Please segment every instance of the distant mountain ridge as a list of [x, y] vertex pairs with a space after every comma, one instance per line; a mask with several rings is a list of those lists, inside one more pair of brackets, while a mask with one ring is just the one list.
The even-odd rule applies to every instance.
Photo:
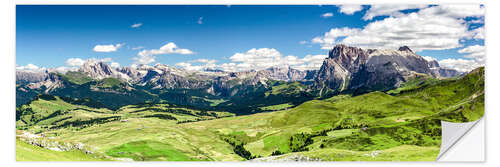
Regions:
[[441, 77], [451, 77], [461, 74], [454, 70], [441, 68], [437, 61], [428, 61], [416, 54], [407, 46], [401, 47], [397, 50], [365, 49], [343, 45], [337, 45], [332, 49], [319, 70], [309, 70], [303, 71], [287, 67], [271, 67], [263, 70], [255, 71], [228, 72], [219, 70], [209, 69], [205, 71], [190, 71], [161, 64], [113, 68], [106, 63], [93, 60], [88, 61], [75, 71], [69, 71], [63, 74], [52, 70], [47, 70], [43, 72], [16, 71], [17, 94], [16, 98], [20, 104], [27, 102], [37, 94], [52, 94], [60, 96], [68, 96], [76, 98], [91, 98], [110, 105], [116, 108], [126, 104], [165, 100], [179, 105], [212, 106], [240, 107], [245, 106], [252, 108], [258, 108], [262, 103], [271, 104], [280, 104], [281, 102], [292, 101], [297, 104], [314, 97], [326, 97], [345, 92], [349, 93], [360, 94], [373, 91], [384, 91], [397, 88], [403, 83], [416, 76]]

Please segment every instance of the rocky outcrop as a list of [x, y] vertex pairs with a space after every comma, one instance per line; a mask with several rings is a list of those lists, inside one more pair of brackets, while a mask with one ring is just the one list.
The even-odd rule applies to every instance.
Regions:
[[438, 73], [440, 77], [445, 78], [455, 77], [460, 75], [462, 74], [464, 74], [458, 71], [453, 69], [439, 68], [438, 68], [436, 73]]
[[126, 80], [130, 80], [131, 79], [129, 76], [114, 69], [109, 65], [104, 62], [94, 61], [91, 60], [86, 62], [82, 65], [78, 71], [86, 74], [90, 77], [94, 79], [115, 78]]
[[302, 71], [294, 69], [290, 67], [270, 67], [270, 68], [263, 70], [257, 72], [263, 77], [274, 80], [291, 81], [300, 81], [305, 80], [306, 77], [309, 71]]
[[416, 54], [406, 46], [401, 47], [397, 50], [364, 49], [342, 45], [337, 45], [329, 52], [329, 56], [324, 61], [322, 66], [315, 76], [315, 87], [320, 89], [327, 88], [336, 92], [351, 90], [352, 91], [365, 91], [386, 90], [396, 88], [414, 74], [422, 74], [435, 76], [429, 67], [429, 63], [422, 57]]
[[26, 88], [33, 89], [43, 89], [45, 93], [48, 93], [58, 88], [64, 87], [64, 85], [60, 77], [57, 73], [55, 73], [51, 72], [53, 73], [46, 73], [45, 77], [42, 81], [38, 82], [33, 82], [26, 85]]
[[16, 83], [19, 82], [30, 83], [43, 81], [47, 76], [48, 75], [47, 72], [43, 71], [38, 72], [28, 71], [16, 71]]
[[437, 60], [428, 60], [429, 66], [430, 70], [431, 69], [435, 76], [442, 78], [448, 78], [458, 76], [462, 74], [463, 73], [458, 72], [457, 70], [440, 67], [440, 66]]

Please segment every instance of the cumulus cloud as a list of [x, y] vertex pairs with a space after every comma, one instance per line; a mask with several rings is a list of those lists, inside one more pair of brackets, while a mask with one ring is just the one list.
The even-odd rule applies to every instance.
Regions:
[[229, 58], [231, 62], [228, 63], [216, 64], [217, 61], [212, 59], [198, 59], [190, 61], [177, 63], [176, 66], [189, 70], [195, 70], [197, 71], [207, 69], [219, 69], [225, 71], [238, 71], [261, 70], [266, 69], [272, 67], [289, 67], [300, 70], [308, 70], [319, 69], [327, 55], [307, 55], [301, 58], [292, 55], [286, 56], [282, 55], [279, 51], [273, 48], [260, 48], [258, 49], [254, 48], [242, 53], [236, 53]]
[[442, 67], [447, 68], [454, 69], [460, 72], [467, 72], [472, 70], [478, 67], [483, 66], [477, 62], [473, 60], [469, 60], [458, 58], [460, 59], [454, 59], [450, 58], [448, 59], [444, 59], [439, 61], [439, 65]]
[[77, 71], [78, 69], [78, 67], [69, 67], [61, 66], [59, 67], [58, 67], [54, 69], [53, 70], [60, 73], [65, 73], [69, 71]]
[[[436, 6], [428, 7], [415, 12], [393, 16], [367, 24], [363, 29], [346, 27], [342, 28], [334, 28], [327, 32], [322, 36], [316, 37], [311, 40], [312, 43], [317, 43], [321, 45], [323, 49], [331, 49], [336, 43], [340, 43], [367, 48], [379, 48], [394, 49], [406, 44], [415, 51], [430, 50], [441, 50], [462, 47], [460, 40], [464, 38], [470, 38], [471, 33], [468, 29], [468, 24], [462, 19], [465, 17], [483, 16], [478, 14], [485, 11], [478, 5], [469, 5], [468, 11], [461, 14], [455, 12], [446, 13], [454, 8], [462, 9], [463, 5], [450, 7]], [[475, 12], [471, 11], [478, 10]]]
[[361, 29], [344, 27], [345, 28], [336, 28], [332, 29], [328, 32], [327, 32], [322, 36], [313, 38], [311, 41], [312, 43], [316, 43], [321, 44], [323, 50], [324, 49], [331, 49], [337, 41], [337, 38], [344, 37], [357, 34], [361, 31]]
[[[120, 66], [120, 64], [116, 62], [115, 62], [110, 58], [100, 58], [102, 59], [94, 58], [85, 59], [77, 58], [70, 58], [66, 60], [66, 65], [70, 67], [57, 67], [61, 69], [57, 71], [66, 71], [73, 69], [78, 69], [79, 66], [81, 66], [87, 62], [102, 62], [110, 64], [111, 67], [116, 68]], [[57, 70], [57, 68], [55, 69]]]
[[472, 70], [478, 67], [486, 65], [485, 64], [485, 47], [481, 45], [474, 45], [458, 50], [458, 53], [465, 54], [464, 58], [471, 58], [469, 59], [464, 59], [460, 58], [456, 59], [454, 58], [450, 58], [439, 61], [440, 66], [442, 67], [454, 69], [461, 72], [467, 72]]
[[68, 60], [67, 58], [66, 65], [71, 66], [80, 66], [84, 64], [85, 62], [85, 60], [78, 58], [69, 58]]
[[158, 49], [147, 50], [143, 50], [137, 54], [140, 55], [152, 55], [171, 54], [185, 54], [183, 55], [190, 54], [194, 54], [194, 52], [188, 49], [186, 49], [178, 48], [178, 47], [175, 43], [171, 42], [169, 42]]
[[481, 27], [475, 29], [471, 31], [472, 38], [475, 39], [485, 39], [485, 31], [484, 27], [485, 26]]
[[155, 56], [151, 55], [138, 55], [137, 57], [133, 57], [133, 60], [136, 62], [133, 64], [150, 64], [156, 61], [155, 58]]
[[485, 50], [485, 46], [479, 45], [473, 45], [459, 50], [458, 52], [464, 54], [468, 54], [464, 56], [467, 58], [470, 58], [474, 59], [477, 63], [482, 64], [486, 63], [485, 62], [485, 54], [486, 56]]
[[111, 62], [110, 65], [112, 68], [116, 68], [120, 67], [120, 64], [116, 62]]
[[[183, 62], [177, 63], [174, 65], [183, 68], [190, 71], [200, 71], [206, 69], [216, 69], [217, 67], [217, 65], [215, 64], [217, 61], [213, 59], [195, 59], [197, 60], [192, 60], [187, 62]], [[194, 65], [194, 63], [198, 64], [199, 65]]]
[[114, 52], [118, 50], [119, 48], [123, 46], [123, 44], [117, 44], [115, 45], [112, 44], [108, 45], [96, 45], [93, 49], [93, 51], [98, 52]]
[[216, 60], [212, 59], [208, 60], [210, 59], [197, 59], [189, 62], [197, 63], [201, 63], [212, 64], [216, 63]]
[[234, 71], [260, 70], [272, 67], [284, 67], [288, 66], [297, 69], [301, 70], [305, 70], [318, 69], [321, 65], [323, 61], [328, 55], [308, 55], [302, 58], [295, 56], [291, 55], [287, 56], [283, 56], [279, 51], [273, 48], [260, 48], [258, 49], [254, 48], [244, 53], [237, 53], [230, 57], [233, 64], [225, 64], [223, 68], [230, 69]]
[[365, 20], [370, 20], [378, 16], [394, 16], [403, 15], [402, 10], [415, 9], [427, 7], [427, 5], [413, 5], [393, 4], [375, 4], [370, 6], [370, 7], [366, 12], [363, 18]]
[[332, 17], [333, 15], [333, 13], [329, 12], [327, 13], [325, 13], [320, 16], [324, 18]]
[[155, 62], [156, 57], [153, 55], [173, 54], [181, 54], [183, 55], [194, 54], [194, 52], [188, 49], [179, 48], [175, 43], [171, 42], [169, 42], [158, 49], [144, 50], [140, 51], [137, 55], [137, 56], [132, 59], [135, 60], [135, 64], [149, 64]]
[[34, 71], [32, 72], [40, 71], [44, 70], [44, 68], [40, 68], [39, 66], [32, 64], [28, 64], [24, 66], [16, 66], [16, 70], [25, 71]]
[[338, 5], [339, 9], [339, 12], [349, 15], [352, 15], [357, 12], [362, 10], [363, 8], [363, 6], [361, 5]]
[[142, 26], [142, 23], [134, 23], [136, 24], [132, 24], [131, 27], [132, 28], [138, 28]]

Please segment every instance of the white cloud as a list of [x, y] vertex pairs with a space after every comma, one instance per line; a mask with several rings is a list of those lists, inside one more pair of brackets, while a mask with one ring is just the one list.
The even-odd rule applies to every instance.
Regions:
[[144, 24], [140, 23], [136, 23], [132, 25], [131, 24], [131, 28], [138, 28], [142, 26]]
[[54, 71], [61, 73], [65, 73], [69, 71], [77, 71], [78, 69], [78, 67], [69, 67], [62, 66], [58, 67], [52, 70], [56, 70]]
[[113, 62], [111, 58], [104, 58], [100, 59], [96, 58], [91, 58], [84, 61], [88, 62], [86, 61], [93, 62], [103, 62], [108, 63], [109, 62]]
[[454, 69], [461, 72], [467, 72], [472, 70], [478, 67], [486, 65], [485, 64], [485, 47], [481, 45], [473, 45], [459, 50], [458, 53], [465, 54], [467, 54], [463, 57], [469, 58], [471, 59], [467, 59], [457, 58], [459, 59], [450, 58], [439, 61], [440, 66], [442, 67]]
[[45, 68], [40, 68], [39, 66], [32, 64], [28, 64], [24, 66], [16, 66], [16, 70], [25, 71], [31, 71], [35, 72], [45, 70]]
[[230, 57], [231, 63], [223, 64], [222, 68], [226, 70], [231, 69], [231, 71], [261, 70], [272, 67], [279, 66], [277, 67], [289, 66], [300, 70], [317, 69], [320, 67], [323, 61], [328, 55], [308, 55], [303, 58], [298, 58], [300, 57], [290, 55], [288, 56], [284, 56], [277, 50], [273, 48], [260, 48], [258, 49], [254, 48], [244, 53], [237, 53]]
[[363, 6], [361, 5], [340, 5], [337, 7], [341, 8], [339, 10], [339, 12], [349, 15], [351, 15], [357, 12], [362, 10], [363, 8]]
[[110, 64], [111, 67], [116, 68], [120, 66], [120, 64], [116, 62], [115, 62], [110, 58], [101, 58], [103, 59], [94, 58], [86, 59], [86, 60], [79, 58], [70, 58], [66, 60], [66, 65], [70, 67], [57, 67], [61, 69], [57, 71], [65, 71], [63, 72], [73, 69], [78, 69], [79, 66], [81, 66], [87, 62], [102, 62]]
[[476, 17], [480, 17], [484, 16], [485, 10], [485, 8], [478, 4], [456, 4], [452, 5], [448, 4], [449, 5], [441, 5], [422, 9], [421, 13], [429, 15], [437, 15], [451, 17], [455, 18]]
[[463, 57], [470, 58], [474, 59], [477, 63], [484, 65], [485, 61], [485, 54], [486, 56], [485, 50], [485, 46], [479, 45], [472, 45], [474, 46], [469, 46], [465, 48], [459, 50], [458, 52], [464, 54], [468, 54]]
[[200, 65], [196, 66], [198, 65], [192, 65], [191, 63], [181, 62], [174, 65], [185, 69], [189, 71], [200, 71], [204, 69], [207, 69], [203, 67], [205, 66]]
[[119, 48], [123, 46], [123, 44], [117, 44], [115, 45], [112, 44], [108, 45], [96, 45], [93, 49], [93, 51], [98, 52], [114, 52], [118, 50]]
[[120, 67], [120, 64], [116, 62], [111, 62], [110, 66], [113, 68], [117, 68]]
[[370, 10], [367, 10], [363, 18], [365, 20], [370, 20], [378, 16], [395, 16], [402, 15], [404, 14], [399, 11], [403, 10], [412, 9], [424, 8], [428, 6], [429, 5], [409, 5], [395, 4], [387, 5], [389, 4], [385, 4], [381, 5], [371, 5], [369, 9]]
[[199, 17], [198, 21], [196, 22], [199, 24], [203, 24], [203, 17]]
[[80, 66], [84, 64], [85, 62], [85, 60], [78, 58], [70, 58], [66, 61], [66, 65], [71, 66]]
[[[219, 69], [225, 71], [238, 71], [261, 70], [266, 69], [272, 67], [289, 67], [300, 70], [306, 70], [319, 69], [327, 55], [308, 55], [302, 58], [295, 56], [290, 55], [288, 56], [283, 56], [278, 50], [271, 48], [258, 48], [260, 49], [253, 48], [244, 53], [236, 53], [228, 59], [232, 61], [228, 63], [216, 64], [217, 61], [212, 59], [198, 59], [186, 62], [181, 62], [174, 65], [183, 68], [187, 70], [193, 70], [197, 71], [207, 69]], [[194, 63], [202, 63], [200, 64], [194, 65]]]
[[429, 56], [422, 56], [425, 60], [429, 61], [433, 61], [437, 59], [434, 58]]
[[473, 60], [459, 59], [454, 59], [450, 58], [448, 59], [444, 59], [438, 62], [441, 67], [454, 69], [460, 72], [467, 72], [472, 70], [478, 67], [482, 66], [482, 65]]
[[475, 39], [485, 39], [485, 31], [484, 27], [485, 26], [481, 27], [475, 29], [471, 31], [472, 38]]
[[357, 34], [361, 31], [361, 29], [353, 28], [353, 29], [346, 27], [342, 28], [336, 28], [332, 29], [328, 32], [327, 32], [322, 36], [313, 38], [311, 42], [313, 43], [317, 43], [322, 45], [322, 49], [331, 49], [337, 41], [337, 38], [342, 37], [344, 37]]
[[142, 46], [139, 46], [131, 48], [133, 50], [137, 50], [145, 48]]
[[155, 62], [155, 58], [157, 58], [153, 55], [173, 54], [181, 54], [185, 55], [190, 54], [194, 54], [194, 52], [188, 49], [177, 48], [179, 47], [175, 44], [176, 43], [170, 42], [157, 49], [145, 50], [140, 51], [137, 55], [138, 56], [133, 58], [134, 61], [135, 59], [135, 64], [149, 64]]
[[156, 61], [155, 58], [155, 56], [151, 55], [138, 55], [138, 56], [133, 58], [134, 61], [135, 59], [135, 63], [133, 64], [148, 64], [152, 63]]
[[[460, 40], [464, 38], [470, 38], [471, 34], [468, 30], [468, 25], [462, 18], [467, 14], [446, 13], [451, 7], [433, 6], [419, 11], [386, 18], [382, 20], [375, 21], [368, 24], [363, 29], [345, 27], [343, 28], [334, 28], [327, 32], [322, 36], [313, 38], [311, 42], [320, 44], [323, 49], [331, 49], [336, 43], [340, 43], [367, 48], [378, 48], [395, 49], [403, 45], [407, 45], [415, 51], [430, 50], [441, 50], [462, 47]], [[483, 11], [478, 5], [469, 5], [471, 9]], [[465, 12], [473, 16], [482, 16], [477, 14], [478, 12]]]
[[300, 41], [299, 44], [307, 44], [309, 42], [304, 40], [302, 41]]
[[[217, 68], [216, 61], [217, 60], [210, 59], [212, 60], [206, 59], [198, 59], [187, 62], [181, 62], [174, 65], [185, 69], [191, 71], [198, 71], [206, 69], [213, 69]], [[194, 65], [191, 63], [202, 63], [199, 65]]]
[[327, 13], [325, 13], [320, 16], [324, 18], [332, 17], [333, 15], [333, 13], [329, 12]]
[[178, 47], [175, 43], [171, 42], [169, 42], [158, 49], [146, 50], [144, 50], [138, 53], [138, 55], [152, 55], [171, 54], [194, 54], [194, 52], [188, 49], [186, 49], [178, 48]]
[[304, 58], [300, 59], [300, 58], [294, 63], [295, 65], [290, 66], [295, 69], [302, 70], [315, 70], [319, 69], [322, 65], [325, 58], [329, 56], [327, 55], [306, 55]]
[[208, 60], [210, 59], [195, 59], [197, 60], [193, 60], [189, 62], [198, 63], [212, 64], [216, 63], [216, 60], [212, 59]]

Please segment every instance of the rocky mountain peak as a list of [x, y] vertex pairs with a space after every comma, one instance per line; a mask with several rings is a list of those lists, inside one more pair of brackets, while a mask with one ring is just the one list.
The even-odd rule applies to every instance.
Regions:
[[116, 78], [126, 80], [130, 80], [131, 78], [130, 76], [117, 70], [118, 69], [113, 69], [111, 66], [104, 62], [100, 61], [88, 60], [90, 61], [85, 62], [78, 70], [78, 71], [86, 74], [90, 77], [94, 79], [112, 78]]
[[428, 63], [429, 63], [429, 67], [432, 68], [439, 68], [440, 66], [437, 60], [429, 60]]
[[413, 53], [413, 52], [409, 47], [405, 45], [406, 46], [403, 46], [399, 47], [398, 51], [408, 51]]
[[397, 50], [363, 49], [355, 47], [345, 46], [347, 45], [337, 45], [330, 51], [327, 59], [325, 59], [321, 68], [315, 76], [316, 85], [320, 87], [327, 87], [336, 91], [353, 90], [369, 91], [382, 90], [386, 90], [398, 87], [403, 82], [410, 76], [416, 73], [435, 76], [431, 70], [427, 61], [420, 56], [415, 54], [406, 45]]
[[109, 65], [103, 62], [97, 61], [87, 61], [80, 67], [79, 71], [84, 73], [88, 75], [92, 78], [102, 79], [110, 76], [115, 72]]
[[333, 59], [338, 58], [342, 58], [351, 57], [355, 58], [359, 55], [361, 54], [365, 54], [365, 50], [361, 49], [361, 48], [349, 46], [342, 44], [337, 44], [329, 53], [329, 54], [328, 58], [332, 58]]

